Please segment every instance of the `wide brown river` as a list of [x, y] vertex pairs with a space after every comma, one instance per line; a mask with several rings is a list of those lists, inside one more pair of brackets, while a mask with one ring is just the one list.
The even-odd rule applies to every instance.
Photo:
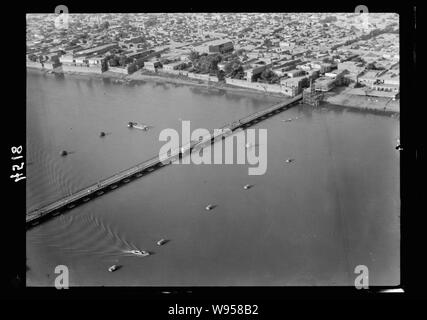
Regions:
[[[228, 285], [354, 285], [356, 265], [364, 265], [369, 268], [369, 285], [394, 285], [400, 283], [400, 200], [399, 153], [394, 149], [399, 133], [399, 119], [333, 106], [316, 109], [303, 105], [299, 105], [257, 124], [253, 128], [266, 128], [268, 134], [266, 174], [258, 176], [248, 176], [248, 165], [207, 165], [185, 164], [168, 166], [27, 231], [27, 286], [54, 286], [55, 266], [66, 265], [69, 269], [70, 285], [175, 286]], [[48, 75], [27, 71], [27, 211], [39, 207], [156, 155], [164, 142], [158, 141], [161, 129], [174, 128], [180, 133], [181, 120], [191, 120], [191, 130], [198, 128], [213, 129], [274, 104], [279, 99], [266, 96], [226, 92], [169, 84], [142, 83], [133, 85], [120, 85], [107, 80]], [[147, 131], [127, 128], [128, 121], [142, 122], [154, 127]], [[139, 257], [125, 252], [134, 249], [153, 251], [153, 256]], [[171, 239], [165, 246], [158, 247], [155, 242], [161, 238]], [[113, 264], [123, 265], [113, 274], [106, 269]], [[218, 206], [207, 212], [205, 206], [211, 202]], [[60, 157], [61, 149], [71, 153], [66, 157]], [[248, 190], [242, 189], [245, 184], [255, 185]], [[287, 158], [296, 159], [291, 164], [284, 163]], [[101, 131], [108, 133], [103, 139], [98, 135]], [[295, 118], [290, 123], [281, 120]]]

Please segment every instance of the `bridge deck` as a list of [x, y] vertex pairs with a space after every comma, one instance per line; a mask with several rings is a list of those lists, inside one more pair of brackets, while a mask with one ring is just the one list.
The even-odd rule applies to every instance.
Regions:
[[181, 147], [170, 154], [159, 155], [138, 164], [130, 168], [117, 173], [99, 182], [79, 190], [68, 196], [62, 198], [52, 203], [27, 213], [26, 218], [26, 224], [29, 225], [37, 224], [43, 218], [64, 209], [68, 210], [87, 198], [90, 200], [92, 195], [114, 185], [118, 184], [127, 178], [129, 178], [139, 173], [145, 173], [153, 170], [152, 169], [169, 164], [182, 154], [182, 149], [186, 149], [187, 152], [191, 152], [195, 148], [211, 142], [240, 127], [245, 127], [249, 125], [254, 121], [276, 112], [281, 112], [282, 109], [301, 99], [303, 95], [299, 95], [289, 100], [276, 104], [266, 109], [259, 111], [239, 120], [223, 126], [224, 133], [218, 134], [214, 136], [213, 132], [203, 138], [199, 141], [193, 141], [186, 145]]

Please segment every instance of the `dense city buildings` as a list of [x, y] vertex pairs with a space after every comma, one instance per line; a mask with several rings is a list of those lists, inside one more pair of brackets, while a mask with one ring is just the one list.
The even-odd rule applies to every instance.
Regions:
[[198, 13], [166, 14], [157, 13], [153, 14], [69, 14], [67, 29], [55, 26], [56, 14], [27, 15], [27, 66], [59, 72], [103, 73], [107, 71], [126, 75], [134, 73], [149, 72], [182, 76], [203, 81], [210, 81], [290, 96], [295, 96], [312, 83], [316, 90], [327, 92], [338, 86], [348, 86], [356, 94], [397, 98], [399, 93], [399, 65], [398, 16], [394, 14], [382, 14], [370, 13], [367, 20], [361, 19], [358, 13], [301, 13], [297, 14], [281, 13]]

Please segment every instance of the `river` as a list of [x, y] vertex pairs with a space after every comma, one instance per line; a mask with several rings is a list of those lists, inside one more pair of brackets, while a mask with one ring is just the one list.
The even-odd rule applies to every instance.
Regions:
[[[168, 166], [27, 231], [27, 286], [53, 286], [55, 265], [66, 265], [69, 269], [70, 285], [81, 286], [179, 286], [218, 285], [223, 286], [354, 285], [356, 265], [368, 266], [370, 285], [394, 285], [400, 283], [400, 200], [399, 153], [394, 149], [399, 133], [399, 120], [395, 118], [333, 106], [316, 109], [305, 105], [299, 105], [257, 124], [253, 128], [266, 128], [268, 135], [268, 165], [265, 175], [248, 176], [248, 165], [207, 165], [185, 164]], [[172, 84], [141, 83], [130, 85], [115, 84], [111, 80], [49, 75], [27, 71], [27, 211], [41, 206], [156, 155], [164, 142], [158, 141], [161, 129], [173, 128], [180, 132], [181, 120], [191, 120], [191, 130], [198, 128], [213, 129], [274, 104], [277, 98]], [[129, 129], [126, 125], [130, 120], [154, 126], [148, 131]], [[149, 250], [155, 254], [142, 258], [125, 252], [134, 249]], [[113, 273], [106, 271], [113, 264], [123, 265], [121, 269]], [[160, 247], [155, 242], [161, 238], [170, 239], [168, 243]], [[209, 212], [204, 209], [209, 202], [218, 206]], [[67, 157], [60, 157], [61, 149], [71, 152]], [[247, 191], [242, 188], [245, 184], [255, 185]], [[293, 163], [284, 163], [285, 158], [295, 158]], [[102, 130], [108, 134], [102, 138], [98, 135]], [[293, 117], [291, 122], [281, 121]]]

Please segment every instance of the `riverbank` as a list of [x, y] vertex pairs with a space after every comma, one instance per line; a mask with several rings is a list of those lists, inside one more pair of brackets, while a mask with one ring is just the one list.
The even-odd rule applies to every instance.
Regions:
[[171, 83], [178, 84], [201, 87], [210, 88], [208, 89], [224, 90], [241, 93], [254, 94], [258, 96], [266, 96], [275, 97], [283, 99], [289, 99], [290, 97], [281, 94], [273, 93], [266, 93], [263, 91], [248, 88], [244, 88], [224, 83], [225, 82], [210, 82], [189, 78], [185, 76], [174, 75], [163, 73], [140, 72], [136, 72], [126, 77], [127, 80], [144, 81], [151, 81], [165, 83]]
[[[280, 99], [289, 99], [289, 97], [278, 93], [268, 93], [253, 89], [240, 87], [220, 82], [207, 82], [202, 80], [192, 79], [184, 76], [167, 74], [162, 72], [156, 73], [140, 70], [130, 75], [107, 71], [101, 74], [92, 74], [80, 72], [50, 72], [54, 74], [96, 79], [111, 79], [120, 83], [143, 82], [170, 83], [178, 85], [184, 85], [203, 88], [211, 90], [225, 91], [248, 95], [265, 96], [274, 97]], [[382, 97], [368, 97], [353, 93], [354, 89], [347, 87], [337, 87], [325, 93], [322, 103], [327, 103], [332, 105], [369, 111], [398, 114], [400, 113], [400, 101]], [[28, 70], [32, 70], [47, 74], [49, 70], [27, 67]]]
[[102, 74], [78, 72], [50, 72], [49, 70], [29, 67], [26, 68], [33, 72], [37, 72], [45, 74], [50, 74], [72, 76], [85, 78], [98, 79], [111, 79], [124, 84], [134, 82], [132, 81], [139, 82], [172, 83], [173, 84], [207, 88], [210, 90], [225, 90], [231, 92], [260, 96], [265, 96], [274, 97], [280, 99], [289, 99], [289, 97], [279, 94], [271, 93], [267, 93], [257, 90], [230, 85], [222, 82], [207, 82], [202, 80], [192, 79], [184, 76], [180, 76], [163, 73], [154, 73], [146, 71], [143, 74], [140, 70], [130, 75], [127, 75], [109, 71], [103, 72]]
[[354, 89], [347, 87], [338, 87], [324, 94], [323, 102], [328, 103], [333, 105], [337, 105], [345, 107], [354, 108], [365, 110], [380, 111], [388, 113], [400, 113], [400, 100], [398, 99], [393, 101], [391, 98], [379, 97], [368, 97], [364, 95], [356, 94], [354, 93]]

